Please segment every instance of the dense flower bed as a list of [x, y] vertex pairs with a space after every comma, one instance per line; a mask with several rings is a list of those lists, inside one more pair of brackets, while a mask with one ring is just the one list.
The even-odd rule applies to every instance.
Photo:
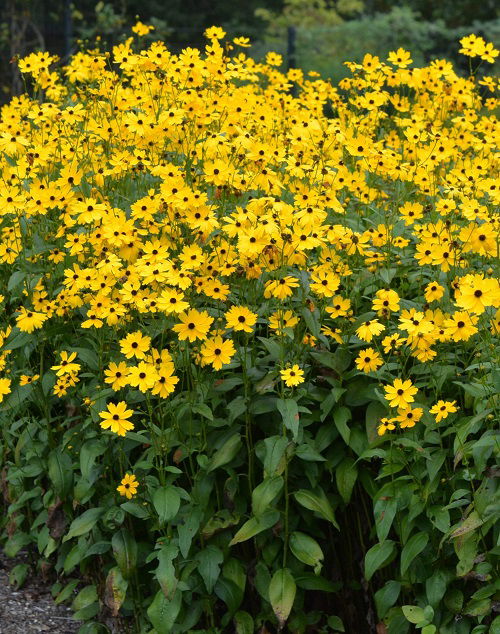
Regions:
[[[348, 632], [405, 633], [416, 625], [425, 634], [498, 632], [498, 470], [500, 287], [496, 78], [472, 74], [478, 62], [491, 63], [499, 52], [476, 36], [462, 39], [462, 52], [471, 58], [471, 77], [460, 77], [446, 59], [413, 69], [410, 51], [391, 52], [387, 63], [368, 54], [337, 87], [313, 73], [280, 70], [282, 59], [271, 52], [261, 64], [243, 54], [247, 38], [226, 42], [221, 28], [208, 29], [206, 50], [187, 49], [174, 56], [161, 41], [143, 49], [137, 42], [150, 28], [138, 22], [131, 37], [107, 54], [96, 50], [77, 52], [62, 69], [48, 53], [35, 53], [18, 62], [27, 82], [27, 93], [3, 106], [0, 127], [1, 410], [5, 550], [12, 555], [26, 546], [35, 550], [41, 571], [59, 574], [52, 591], [59, 601], [71, 601], [85, 633], [106, 631], [98, 622], [103, 609], [128, 618], [136, 632]], [[21, 583], [29, 567], [15, 567], [12, 580]]]

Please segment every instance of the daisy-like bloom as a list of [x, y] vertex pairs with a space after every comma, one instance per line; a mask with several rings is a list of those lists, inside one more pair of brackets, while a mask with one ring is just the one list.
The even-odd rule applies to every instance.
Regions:
[[292, 387], [300, 384], [304, 382], [304, 372], [296, 363], [292, 367], [281, 370], [280, 373], [281, 378], [285, 383], [286, 387]]
[[34, 375], [21, 375], [20, 380], [20, 386], [28, 385], [38, 380], [40, 375], [36, 374]]
[[449, 414], [458, 411], [458, 407], [455, 405], [456, 401], [451, 401], [438, 400], [438, 402], [428, 411], [435, 416], [436, 423], [440, 422], [443, 419], [447, 418]]
[[8, 395], [11, 391], [11, 380], [7, 378], [0, 378], [0, 403], [4, 401], [4, 396]]
[[236, 331], [241, 331], [251, 333], [256, 322], [258, 315], [252, 312], [244, 306], [232, 306], [229, 311], [225, 315], [226, 323], [228, 328], [232, 328]]
[[282, 300], [293, 295], [293, 288], [297, 288], [299, 284], [298, 280], [292, 276], [286, 276], [276, 280], [270, 280], [265, 283], [264, 296], [267, 300], [272, 297]]
[[133, 414], [133, 410], [128, 410], [125, 402], [123, 401], [116, 404], [110, 403], [108, 405], [107, 411], [100, 412], [99, 415], [103, 420], [100, 424], [102, 429], [108, 429], [120, 436], [125, 436], [126, 432], [134, 429], [133, 423], [128, 420]]
[[201, 348], [201, 353], [203, 364], [211, 364], [215, 370], [220, 370], [223, 365], [230, 363], [231, 360], [236, 351], [235, 350], [232, 340], [224, 340], [219, 334], [216, 337], [206, 340]]
[[278, 310], [270, 316], [269, 321], [269, 327], [273, 330], [275, 330], [277, 334], [282, 334], [285, 328], [292, 328], [296, 326], [299, 322], [299, 318], [295, 316], [291, 310], [282, 311], [284, 310]]
[[325, 309], [332, 319], [335, 318], [345, 316], [347, 315], [350, 309], [351, 305], [350, 299], [344, 298], [340, 295], [336, 295], [331, 299], [332, 305], [325, 308]]
[[395, 419], [382, 418], [377, 428], [377, 432], [379, 436], [383, 436], [387, 431], [392, 431], [396, 428], [395, 423]]
[[395, 418], [399, 423], [401, 429], [414, 427], [416, 423], [420, 420], [423, 414], [423, 408], [409, 408], [398, 410], [398, 414]]
[[424, 294], [426, 301], [430, 303], [430, 302], [441, 299], [444, 294], [444, 287], [437, 283], [438, 282], [433, 281], [428, 284], [425, 289]]
[[382, 364], [383, 366], [383, 361], [379, 353], [372, 348], [368, 348], [361, 351], [355, 361], [358, 370], [368, 373], [372, 371], [376, 371]]
[[111, 362], [108, 367], [105, 371], [105, 383], [111, 384], [112, 390], [117, 391], [123, 387], [128, 384], [129, 369], [125, 362], [121, 362], [118, 364]]
[[159, 309], [167, 314], [180, 313], [186, 311], [189, 307], [189, 303], [184, 298], [184, 294], [180, 291], [176, 289], [165, 289], [158, 298], [157, 303]]
[[397, 51], [393, 51], [389, 53], [388, 57], [388, 61], [392, 63], [400, 68], [407, 68], [413, 61], [411, 58], [411, 53], [400, 47]]
[[362, 341], [370, 342], [373, 338], [375, 336], [379, 335], [385, 328], [385, 326], [381, 324], [376, 319], [372, 319], [374, 320], [364, 322], [361, 326], [357, 327], [356, 334]]
[[397, 334], [393, 334], [385, 337], [381, 342], [385, 353], [387, 354], [393, 352], [399, 348], [405, 343], [403, 338]]
[[391, 407], [395, 407], [399, 409], [407, 409], [410, 404], [415, 400], [414, 395], [418, 392], [418, 388], [414, 387], [411, 380], [402, 381], [401, 379], [395, 379], [392, 385], [388, 385], [384, 387], [386, 400], [388, 400]]
[[28, 310], [26, 308], [22, 307], [19, 312], [20, 313], [16, 320], [16, 324], [21, 331], [30, 333], [34, 331], [35, 329], [39, 329], [48, 318], [47, 315], [42, 313]]
[[400, 299], [398, 293], [390, 289], [382, 289], [376, 292], [376, 298], [372, 304], [372, 309], [377, 312], [379, 316], [387, 316], [391, 312], [395, 312], [399, 311], [399, 303]]
[[454, 341], [466, 341], [478, 331], [478, 329], [475, 324], [477, 323], [478, 317], [474, 315], [470, 315], [464, 311], [459, 311], [454, 313], [451, 317], [445, 320], [443, 326], [446, 339]]
[[76, 352], [71, 353], [68, 357], [68, 351], [62, 351], [60, 354], [60, 361], [59, 365], [55, 365], [50, 368], [56, 371], [57, 376], [61, 376], [67, 374], [76, 374], [80, 369], [80, 364], [74, 362], [77, 356]]
[[142, 361], [135, 367], [130, 367], [127, 382], [130, 386], [138, 388], [141, 392], [145, 392], [149, 389], [153, 388], [158, 378], [156, 367], [152, 364]]
[[128, 499], [130, 499], [137, 493], [137, 489], [139, 485], [134, 474], [130, 474], [126, 473], [122, 480], [120, 485], [116, 489], [120, 494]]
[[342, 344], [343, 343], [343, 339], [341, 335], [341, 331], [339, 328], [333, 329], [327, 326], [322, 326], [321, 331], [321, 333], [337, 342], [338, 344]]
[[196, 339], [204, 340], [214, 320], [206, 311], [197, 311], [196, 309], [192, 309], [179, 315], [180, 323], [173, 326], [172, 330], [178, 334], [179, 340], [188, 340], [193, 343]]
[[179, 382], [179, 378], [173, 375], [174, 365], [169, 363], [165, 363], [156, 368], [157, 379], [155, 383], [151, 389], [151, 393], [160, 397], [161, 398], [167, 398], [170, 394], [174, 392], [176, 384]]
[[480, 275], [467, 275], [460, 281], [460, 285], [456, 295], [456, 303], [459, 307], [478, 315], [483, 313], [488, 306], [492, 306], [496, 307], [500, 306], [500, 287], [499, 282], [495, 279], [485, 279]]
[[142, 334], [139, 330], [135, 332], [130, 333], [124, 338], [120, 340], [120, 348], [125, 357], [129, 359], [135, 357], [138, 359], [144, 359], [151, 345], [151, 338]]

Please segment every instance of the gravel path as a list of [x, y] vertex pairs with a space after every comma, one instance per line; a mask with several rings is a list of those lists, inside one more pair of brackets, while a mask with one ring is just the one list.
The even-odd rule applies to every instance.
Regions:
[[26, 584], [19, 590], [9, 585], [8, 576], [12, 567], [21, 562], [18, 558], [14, 560], [6, 558], [0, 551], [0, 634], [36, 634], [46, 632], [54, 634], [75, 634], [81, 625], [71, 618], [71, 611], [67, 606], [54, 604], [50, 592], [50, 586], [44, 583], [40, 577], [30, 576]]

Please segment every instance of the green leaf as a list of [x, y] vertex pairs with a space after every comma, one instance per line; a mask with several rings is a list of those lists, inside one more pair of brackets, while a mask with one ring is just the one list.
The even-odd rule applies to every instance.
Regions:
[[230, 547], [236, 544], [250, 539], [261, 532], [270, 528], [276, 524], [280, 516], [279, 512], [274, 510], [268, 510], [259, 517], [253, 517], [243, 524], [243, 525], [237, 532], [229, 544]]
[[7, 286], [7, 291], [12, 292], [16, 287], [20, 286], [26, 277], [26, 272], [22, 271], [14, 271], [9, 278]]
[[301, 532], [296, 531], [291, 533], [289, 543], [290, 549], [296, 558], [307, 565], [313, 566], [316, 573], [320, 573], [324, 556], [320, 546], [313, 538]]
[[215, 452], [210, 461], [206, 471], [210, 472], [232, 461], [236, 456], [242, 445], [241, 441], [240, 434], [234, 434], [224, 443], [220, 449]]
[[83, 477], [90, 481], [96, 458], [101, 455], [106, 451], [106, 444], [100, 440], [93, 439], [84, 443], [80, 450], [80, 469]]
[[150, 515], [147, 508], [144, 507], [135, 502], [127, 501], [120, 505], [123, 510], [127, 513], [139, 519], [147, 519]]
[[288, 568], [284, 568], [276, 571], [273, 576], [269, 588], [269, 601], [282, 629], [292, 609], [296, 593], [296, 584], [292, 575]]
[[388, 563], [396, 551], [395, 544], [392, 540], [387, 540], [382, 543], [376, 544], [368, 550], [365, 556], [365, 579], [370, 580], [374, 573], [379, 569]]
[[415, 558], [418, 555], [422, 552], [428, 543], [429, 537], [427, 533], [420, 532], [410, 538], [403, 548], [401, 554], [401, 574], [404, 575]]
[[54, 449], [50, 454], [48, 460], [48, 474], [50, 479], [59, 498], [63, 501], [70, 493], [73, 483], [72, 461], [69, 455], [60, 451], [59, 449]]
[[284, 482], [282, 476], [277, 475], [266, 479], [256, 487], [252, 493], [252, 508], [254, 516], [259, 516], [268, 510], [269, 506], [275, 499], [282, 490]]
[[180, 507], [180, 496], [176, 488], [172, 486], [164, 486], [155, 490], [153, 497], [153, 506], [158, 514], [160, 526], [162, 526], [173, 519], [177, 514]]
[[425, 620], [425, 614], [423, 609], [417, 606], [411, 605], [403, 605], [401, 609], [406, 619], [410, 622], [414, 624], [420, 623]]
[[350, 436], [350, 429], [346, 423], [351, 419], [351, 411], [346, 407], [342, 406], [335, 409], [333, 415], [335, 425], [345, 443], [349, 446]]
[[476, 511], [472, 511], [468, 517], [451, 533], [450, 537], [453, 538], [459, 537], [473, 531], [484, 523], [484, 520], [481, 519]]
[[318, 489], [318, 493], [315, 493], [309, 490], [302, 489], [294, 493], [294, 497], [299, 504], [307, 509], [317, 513], [325, 519], [331, 522], [338, 530], [339, 528], [338, 523], [336, 522], [333, 510], [322, 489]]
[[347, 505], [351, 497], [353, 488], [357, 478], [358, 472], [356, 464], [353, 459], [348, 457], [343, 460], [336, 468], [336, 481], [338, 490], [344, 501]]
[[158, 634], [170, 634], [171, 631], [175, 624], [182, 605], [182, 594], [178, 589], [171, 599], [167, 599], [161, 590], [156, 594], [154, 599], [146, 612], [153, 626]]
[[65, 585], [63, 589], [58, 593], [54, 600], [57, 605], [66, 601], [72, 596], [75, 589], [80, 582], [78, 579], [71, 581]]
[[234, 617], [234, 622], [236, 631], [235, 634], [254, 634], [255, 627], [253, 619], [249, 613], [244, 611], [238, 611]]
[[212, 593], [214, 587], [220, 574], [220, 567], [224, 559], [222, 551], [214, 545], [209, 545], [203, 550], [196, 554], [196, 559], [199, 563], [197, 569], [203, 580], [208, 593]]
[[292, 399], [277, 399], [276, 404], [278, 409], [281, 414], [283, 422], [286, 428], [292, 432], [293, 439], [296, 440], [298, 436], [300, 419], [297, 402]]
[[134, 538], [127, 529], [122, 528], [113, 535], [111, 543], [115, 559], [124, 578], [129, 579], [136, 567], [137, 563], [137, 555], [138, 547]]
[[401, 589], [401, 583], [394, 580], [389, 581], [379, 590], [374, 595], [378, 618], [383, 620], [388, 611], [396, 602], [399, 596]]
[[87, 510], [73, 521], [67, 534], [63, 539], [63, 543], [74, 537], [78, 537], [87, 533], [92, 529], [104, 512], [104, 509], [100, 507], [96, 507]]
[[270, 476], [275, 474], [279, 470], [279, 466], [288, 444], [288, 440], [282, 436], [272, 436], [264, 440], [263, 443], [265, 447], [264, 464], [264, 470], [266, 474]]
[[378, 538], [380, 542], [384, 541], [386, 539], [395, 517], [397, 509], [397, 502], [393, 497], [383, 496], [378, 498], [374, 506], [375, 526]]
[[158, 566], [155, 572], [156, 577], [165, 596], [168, 599], [172, 598], [177, 587], [178, 581], [176, 574], [175, 568], [172, 562], [177, 556], [179, 551], [178, 547], [173, 544], [165, 544], [158, 553]]
[[72, 608], [75, 613], [73, 616], [81, 620], [87, 620], [96, 615], [99, 609], [96, 586], [94, 585], [89, 585], [82, 589], [75, 598], [72, 603]]

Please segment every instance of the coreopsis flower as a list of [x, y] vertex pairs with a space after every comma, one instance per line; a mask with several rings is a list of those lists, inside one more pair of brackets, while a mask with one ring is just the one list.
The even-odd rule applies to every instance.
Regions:
[[281, 378], [285, 383], [286, 387], [293, 387], [298, 385], [304, 382], [304, 371], [296, 363], [292, 367], [281, 370], [280, 373]]
[[122, 354], [128, 359], [130, 359], [134, 357], [138, 359], [144, 359], [150, 348], [151, 342], [151, 338], [142, 334], [140, 331], [130, 333], [124, 338], [119, 341]]
[[74, 362], [77, 356], [77, 352], [72, 352], [69, 356], [67, 351], [62, 351], [60, 354], [60, 360], [59, 365], [55, 365], [51, 367], [52, 370], [56, 370], [56, 375], [61, 376], [67, 374], [76, 374], [81, 368], [80, 364]]
[[396, 419], [389, 419], [385, 417], [381, 419], [379, 424], [377, 428], [377, 435], [382, 436], [389, 431], [393, 431], [396, 427], [395, 423]]
[[276, 280], [270, 280], [265, 283], [264, 297], [268, 298], [274, 297], [281, 300], [291, 296], [293, 293], [293, 288], [297, 288], [299, 284], [298, 280], [292, 276], [286, 276]]
[[28, 385], [37, 381], [40, 377], [40, 375], [36, 374], [32, 375], [21, 375], [19, 385], [21, 386]]
[[105, 371], [105, 383], [110, 384], [113, 390], [117, 391], [127, 385], [128, 381], [129, 369], [125, 362], [121, 362], [117, 364], [113, 362], [111, 362], [108, 367]]
[[127, 409], [127, 405], [123, 400], [116, 404], [109, 403], [106, 411], [100, 412], [99, 415], [103, 420], [100, 424], [102, 429], [108, 429], [120, 436], [125, 436], [127, 431], [133, 430], [134, 426], [132, 422], [128, 420], [133, 414], [133, 410]]
[[247, 308], [243, 306], [232, 306], [225, 314], [226, 323], [228, 328], [232, 328], [236, 331], [241, 331], [251, 333], [256, 322], [258, 315], [252, 312]]
[[346, 316], [351, 308], [351, 302], [349, 298], [345, 298], [339, 295], [335, 295], [331, 300], [331, 305], [325, 307], [326, 312], [329, 314], [332, 319], [339, 317]]
[[282, 334], [285, 328], [294, 328], [299, 322], [299, 318], [290, 310], [282, 311], [284, 310], [278, 310], [269, 317], [269, 327], [273, 330], [278, 334]]
[[205, 340], [200, 351], [203, 363], [206, 364], [211, 364], [215, 370], [220, 370], [225, 365], [229, 363], [236, 352], [232, 340], [228, 339], [224, 340], [219, 334], [213, 338]]
[[7, 378], [0, 378], [0, 403], [3, 402], [5, 396], [9, 394], [11, 391], [11, 380]]
[[128, 385], [138, 388], [141, 392], [146, 392], [153, 387], [158, 379], [158, 374], [155, 365], [142, 361], [136, 366], [129, 367], [129, 371], [127, 379]]
[[446, 418], [447, 418], [450, 413], [455, 413], [459, 408], [455, 405], [456, 401], [451, 401], [438, 400], [438, 402], [428, 411], [435, 416], [436, 423], [437, 423]]
[[121, 483], [116, 489], [120, 494], [128, 499], [130, 499], [136, 495], [139, 484], [134, 474], [130, 474], [126, 473], [124, 477], [122, 478]]
[[375, 319], [364, 322], [356, 330], [356, 334], [360, 339], [364, 341], [369, 342], [374, 338], [372, 337], [379, 335], [386, 327]]
[[444, 294], [444, 287], [437, 283], [438, 282], [433, 281], [428, 284], [425, 288], [424, 294], [426, 301], [430, 303], [430, 302], [438, 300], [442, 298]]
[[469, 340], [471, 336], [478, 332], [476, 325], [479, 318], [464, 311], [459, 311], [454, 313], [451, 317], [445, 320], [443, 325], [446, 338], [453, 341], [465, 341]]
[[172, 330], [178, 334], [179, 340], [183, 341], [187, 339], [191, 342], [193, 342], [197, 339], [205, 340], [208, 332], [214, 320], [206, 311], [199, 311], [195, 309], [190, 309], [190, 310], [179, 315], [180, 323], [173, 326]]
[[400, 429], [410, 428], [414, 427], [416, 423], [420, 420], [423, 414], [423, 408], [413, 408], [409, 407], [407, 408], [399, 409], [398, 414], [394, 419], [399, 422]]
[[388, 61], [392, 63], [400, 68], [407, 68], [413, 61], [411, 58], [411, 54], [407, 51], [400, 47], [397, 51], [393, 51], [389, 53], [388, 57]]
[[377, 370], [382, 364], [383, 366], [383, 361], [379, 353], [372, 348], [368, 348], [360, 351], [355, 361], [358, 370], [368, 373]]
[[42, 313], [27, 309], [23, 307], [19, 311], [19, 315], [16, 320], [16, 324], [21, 331], [25, 332], [30, 333], [37, 329], [39, 329], [48, 318], [47, 314]]
[[399, 409], [407, 409], [410, 404], [415, 400], [414, 395], [418, 392], [418, 388], [414, 387], [410, 379], [405, 381], [399, 379], [395, 379], [392, 385], [388, 385], [384, 387], [386, 400], [389, 401], [390, 407], [395, 407]]

